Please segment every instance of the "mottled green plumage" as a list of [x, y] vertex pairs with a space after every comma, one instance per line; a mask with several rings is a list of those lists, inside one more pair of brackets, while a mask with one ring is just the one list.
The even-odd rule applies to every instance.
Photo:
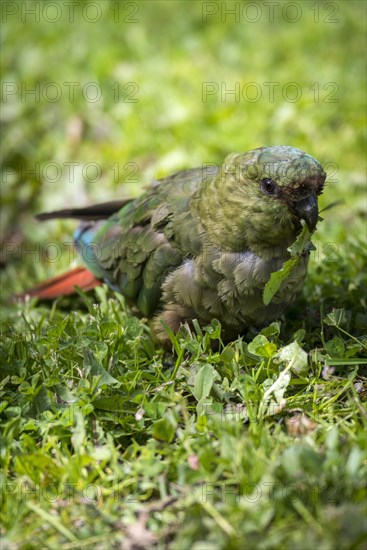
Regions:
[[176, 331], [181, 323], [196, 318], [204, 325], [216, 317], [222, 323], [225, 337], [235, 336], [250, 325], [261, 325], [275, 319], [292, 301], [302, 286], [307, 266], [307, 256], [279, 290], [270, 304], [265, 306], [262, 299], [263, 289], [272, 272], [278, 270], [289, 257], [288, 248], [301, 230], [301, 217], [313, 229], [317, 221], [317, 195], [321, 193], [325, 178], [324, 170], [315, 159], [300, 150], [285, 146], [258, 148], [246, 153], [229, 155], [221, 166], [200, 168], [184, 171], [155, 182], [150, 189], [137, 199], [127, 203], [106, 221], [84, 222], [77, 232], [76, 241], [85, 264], [98, 277], [123, 294], [147, 317], [155, 316], [154, 325], [159, 338], [166, 338], [161, 319]]

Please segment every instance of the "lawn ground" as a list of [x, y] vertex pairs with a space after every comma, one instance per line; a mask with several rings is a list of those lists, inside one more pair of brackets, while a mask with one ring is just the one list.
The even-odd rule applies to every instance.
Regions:
[[[366, 371], [367, 359], [365, 177], [365, 1], [310, 2], [159, 2], [61, 2], [3, 2], [2, 64], [3, 70], [2, 282], [1, 397], [1, 535], [3, 548], [103, 549], [107, 548], [238, 549], [364, 549], [366, 542]], [[184, 168], [222, 162], [227, 153], [273, 144], [287, 144], [306, 150], [323, 164], [329, 174], [320, 207], [343, 201], [322, 214], [324, 218], [315, 235], [308, 276], [303, 292], [287, 314], [258, 333], [252, 331], [227, 345], [221, 344], [219, 323], [191, 332], [183, 330], [173, 341], [174, 355], [156, 346], [146, 323], [133, 315], [122, 297], [102, 287], [92, 293], [47, 304], [31, 301], [21, 305], [8, 304], [6, 297], [77, 264], [71, 245], [75, 224], [67, 221], [38, 224], [33, 217], [38, 211], [138, 195], [150, 180]]]

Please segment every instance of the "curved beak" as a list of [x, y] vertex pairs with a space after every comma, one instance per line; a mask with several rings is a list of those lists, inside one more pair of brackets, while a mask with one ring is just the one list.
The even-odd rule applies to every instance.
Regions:
[[314, 194], [310, 194], [310, 195], [299, 201], [293, 203], [293, 209], [299, 218], [304, 219], [309, 230], [311, 232], [315, 229], [318, 219], [318, 205], [317, 198]]

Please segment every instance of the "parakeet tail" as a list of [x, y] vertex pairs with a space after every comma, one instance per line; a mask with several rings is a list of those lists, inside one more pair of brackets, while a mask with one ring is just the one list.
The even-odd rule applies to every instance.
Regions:
[[60, 296], [67, 296], [75, 293], [75, 285], [86, 292], [102, 284], [102, 281], [94, 277], [94, 275], [84, 267], [78, 267], [63, 274], [49, 279], [34, 287], [14, 296], [12, 300], [24, 300], [26, 296], [35, 297], [42, 299], [53, 299]]
[[34, 217], [39, 220], [42, 221], [65, 218], [77, 219], [87, 221], [93, 221], [107, 218], [118, 211], [130, 201], [130, 199], [124, 199], [122, 200], [112, 201], [100, 204], [79, 208], [64, 209], [52, 212], [46, 212], [38, 214]]

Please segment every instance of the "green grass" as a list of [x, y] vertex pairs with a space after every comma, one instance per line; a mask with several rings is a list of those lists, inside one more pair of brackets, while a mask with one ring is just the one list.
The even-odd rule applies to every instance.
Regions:
[[[23, 26], [20, 13], [9, 17], [3, 32], [3, 83], [42, 87], [51, 82], [59, 84], [63, 96], [56, 102], [9, 93], [3, 105], [3, 205], [1, 221], [3, 235], [1, 373], [1, 535], [3, 548], [162, 548], [183, 549], [366, 548], [366, 402], [367, 328], [364, 122], [361, 116], [365, 98], [364, 58], [365, 2], [319, 2], [319, 22], [315, 22], [314, 2], [300, 2], [301, 20], [293, 24], [283, 15], [284, 1], [274, 12], [274, 23], [270, 23], [263, 5], [259, 22], [249, 23], [241, 11], [238, 22], [224, 11], [237, 3], [161, 2], [120, 3], [120, 20], [115, 23], [110, 1], [101, 2], [101, 19], [94, 24], [82, 19], [82, 1], [75, 10], [75, 23], [68, 22], [65, 10], [59, 23], [30, 17]], [[47, 305], [32, 301], [19, 306], [5, 302], [8, 295], [69, 268], [73, 223], [65, 222], [36, 223], [32, 215], [41, 210], [139, 194], [152, 178], [207, 162], [222, 162], [227, 153], [272, 144], [289, 144], [306, 150], [327, 166], [328, 180], [320, 208], [340, 199], [344, 203], [324, 212], [314, 242], [309, 271], [303, 293], [285, 316], [258, 333], [251, 331], [225, 346], [220, 340], [220, 327], [216, 321], [206, 328], [183, 329], [172, 341], [172, 355], [156, 346], [146, 321], [135, 318], [122, 297], [104, 288]], [[70, 102], [64, 82], [99, 82], [103, 100], [88, 103], [76, 89], [75, 100]], [[242, 97], [249, 81], [259, 85], [263, 95], [256, 103]], [[301, 88], [301, 100], [292, 103], [281, 94], [291, 81]], [[60, 243], [61, 257], [53, 260], [50, 243]], [[219, 11], [202, 23], [204, 5]], [[202, 100], [205, 82], [219, 91]], [[100, 175], [84, 170], [88, 163], [99, 163]], [[266, 82], [275, 82], [274, 101], [267, 95]], [[137, 5], [136, 22], [122, 21]], [[59, 163], [60, 173], [54, 178], [49, 162]], [[67, 162], [76, 162], [72, 180]], [[122, 96], [114, 100], [117, 81]], [[138, 102], [127, 103], [132, 90]], [[239, 86], [240, 94], [224, 95]]]

